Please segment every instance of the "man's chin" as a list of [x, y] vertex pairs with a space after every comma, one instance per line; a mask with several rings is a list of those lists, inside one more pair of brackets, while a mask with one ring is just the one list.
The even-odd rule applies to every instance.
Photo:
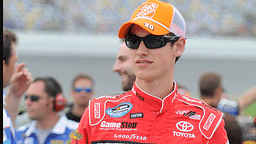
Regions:
[[37, 120], [39, 119], [33, 116], [28, 116], [30, 120]]
[[79, 104], [79, 107], [88, 107], [88, 103], [82, 103], [84, 104]]
[[123, 85], [122, 89], [124, 90], [122, 91], [128, 91], [132, 89], [132, 87], [128, 85]]
[[34, 120], [38, 120], [32, 117], [29, 117], [29, 119], [33, 121]]

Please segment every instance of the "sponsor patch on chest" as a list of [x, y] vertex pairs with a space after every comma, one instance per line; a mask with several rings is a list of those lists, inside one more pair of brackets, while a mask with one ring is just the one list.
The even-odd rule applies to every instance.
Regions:
[[137, 118], [143, 118], [143, 113], [131, 113], [130, 115], [130, 119]]
[[209, 117], [208, 117], [206, 122], [205, 123], [203, 127], [203, 129], [208, 130], [209, 130], [210, 127], [216, 117], [215, 115], [211, 113]]
[[107, 114], [112, 117], [121, 117], [125, 115], [131, 110], [133, 106], [132, 104], [128, 102], [123, 102], [125, 103], [122, 103], [113, 108], [108, 108], [106, 111]]
[[100, 126], [100, 130], [113, 130], [118, 131], [116, 130], [125, 131], [135, 131], [137, 130], [137, 126], [138, 122], [113, 122], [102, 121]]
[[194, 133], [190, 133], [194, 130], [194, 126], [190, 123], [185, 121], [180, 121], [176, 123], [176, 127], [177, 131], [173, 131], [173, 136], [178, 137], [191, 138], [195, 138], [195, 134]]
[[139, 140], [146, 141], [147, 139], [147, 137], [145, 136], [143, 136], [135, 134], [129, 134], [131, 135], [123, 134], [114, 134], [114, 138], [122, 139], [127, 140]]
[[201, 115], [197, 114], [196, 113], [195, 111], [183, 110], [177, 110], [176, 109], [175, 114], [184, 116], [190, 118], [188, 119], [200, 120], [201, 119]]

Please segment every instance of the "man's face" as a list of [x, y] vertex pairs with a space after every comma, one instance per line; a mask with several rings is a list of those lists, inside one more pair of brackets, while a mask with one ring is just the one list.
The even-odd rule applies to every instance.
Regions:
[[17, 63], [16, 63], [18, 58], [17, 55], [15, 48], [15, 44], [13, 42], [11, 45], [12, 52], [12, 56], [10, 57], [8, 65], [4, 62], [3, 63], [3, 87], [5, 87], [9, 85], [11, 80], [11, 78], [14, 72], [17, 65]]
[[[40, 81], [35, 82], [31, 83], [25, 95], [29, 97], [25, 100], [25, 102], [27, 109], [28, 115], [31, 120], [37, 120], [39, 121], [43, 119], [48, 114], [52, 111], [53, 111], [53, 97], [49, 97], [45, 91], [44, 82]], [[31, 101], [30, 97], [32, 96], [37, 96], [40, 98], [36, 101]]]
[[[92, 89], [93, 87], [92, 83], [89, 79], [83, 78], [78, 80], [77, 80], [74, 85], [74, 88], [76, 88], [71, 91], [71, 94], [74, 99], [74, 102], [78, 105], [82, 107], [84, 107], [88, 106], [89, 100], [93, 97], [93, 93], [94, 94]], [[89, 92], [85, 92], [87, 91], [82, 90], [79, 92], [75, 90], [77, 88], [81, 89], [85, 89], [88, 88], [92, 90]]]
[[113, 67], [113, 71], [116, 72], [120, 73], [119, 74], [122, 78], [122, 89], [125, 91], [131, 90], [134, 82], [136, 78], [136, 77], [132, 69], [132, 64], [131, 62], [130, 49], [126, 46], [125, 42], [123, 42], [119, 49], [116, 61]]
[[[148, 81], [152, 81], [158, 79], [173, 77], [173, 74], [175, 62], [175, 58], [180, 55], [184, 51], [177, 51], [176, 52], [177, 48], [176, 46], [172, 46], [170, 42], [169, 42], [163, 47], [155, 49], [148, 49], [145, 45], [143, 41], [141, 41], [141, 42], [138, 49], [131, 49], [131, 53], [132, 65], [134, 72], [137, 78], [140, 79]], [[130, 33], [136, 35], [139, 37], [145, 37], [151, 34], [140, 27], [136, 25], [132, 25]]]

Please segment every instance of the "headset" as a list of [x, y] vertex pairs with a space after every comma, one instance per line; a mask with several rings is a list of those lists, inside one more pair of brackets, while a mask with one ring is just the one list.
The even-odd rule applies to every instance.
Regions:
[[53, 104], [54, 106], [53, 105], [53, 110], [57, 111], [55, 112], [59, 112], [61, 111], [65, 108], [67, 104], [67, 100], [64, 97], [62, 93], [61, 87], [59, 83], [53, 78], [52, 77], [48, 77], [45, 79], [49, 82], [50, 86], [54, 89], [54, 91], [53, 95], [57, 94], [56, 95], [54, 98]]
[[62, 93], [58, 93], [55, 98], [54, 101], [54, 109], [56, 112], [60, 112], [61, 111], [66, 107], [67, 101], [63, 96]]

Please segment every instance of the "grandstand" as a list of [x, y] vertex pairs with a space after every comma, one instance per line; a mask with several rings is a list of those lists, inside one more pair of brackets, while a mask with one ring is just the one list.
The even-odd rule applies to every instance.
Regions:
[[[3, 0], [3, 26], [9, 29], [28, 31], [63, 31], [79, 33], [96, 34], [117, 34], [119, 28], [124, 22], [128, 20], [136, 8], [146, 0]], [[162, 0], [171, 3], [177, 7], [183, 15], [187, 25], [187, 36], [231, 36], [256, 37], [256, 0], [181, 0], [177, 1], [171, 0]]]

